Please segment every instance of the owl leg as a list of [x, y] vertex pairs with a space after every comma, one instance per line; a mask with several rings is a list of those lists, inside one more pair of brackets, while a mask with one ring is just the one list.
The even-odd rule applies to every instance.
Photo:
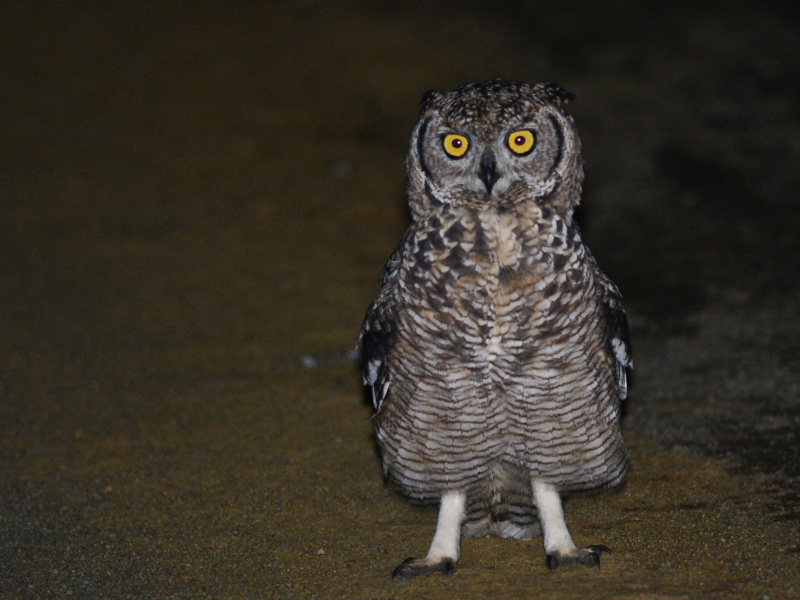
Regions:
[[462, 491], [444, 492], [441, 500], [436, 531], [430, 548], [426, 557], [422, 559], [408, 558], [395, 569], [392, 574], [392, 580], [404, 581], [420, 575], [427, 575], [434, 572], [441, 571], [444, 576], [452, 575], [456, 570], [456, 566], [459, 559], [460, 533], [465, 514], [466, 494]]
[[611, 554], [610, 549], [603, 545], [597, 545], [585, 548], [577, 548], [571, 538], [565, 522], [560, 495], [553, 485], [533, 479], [532, 483], [534, 500], [542, 526], [547, 568], [554, 571], [561, 564], [581, 564], [589, 566], [600, 566], [600, 556], [603, 551]]

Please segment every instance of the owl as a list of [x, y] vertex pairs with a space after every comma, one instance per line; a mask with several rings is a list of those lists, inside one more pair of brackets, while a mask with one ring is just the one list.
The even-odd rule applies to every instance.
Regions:
[[548, 569], [571, 563], [598, 566], [606, 545], [576, 548], [565, 522], [561, 497], [571, 493], [618, 486], [625, 476], [629, 456], [620, 429], [620, 402], [626, 398], [626, 370], [632, 366], [627, 320], [617, 287], [599, 270], [572, 216], [580, 201], [583, 169], [578, 133], [565, 107], [572, 96], [555, 85], [494, 80], [424, 95], [406, 159], [411, 224], [381, 273], [380, 291], [369, 307], [360, 334], [364, 381], [374, 402], [373, 423], [387, 481], [412, 502], [439, 504], [438, 523], [427, 556], [407, 559], [394, 570], [393, 578], [401, 580], [435, 572], [453, 574], [458, 563], [461, 537], [487, 536], [526, 539], [542, 535]]

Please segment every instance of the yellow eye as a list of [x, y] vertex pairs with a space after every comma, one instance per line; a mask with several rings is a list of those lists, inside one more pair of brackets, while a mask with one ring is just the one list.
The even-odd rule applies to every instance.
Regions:
[[469, 147], [469, 140], [464, 136], [456, 134], [448, 134], [443, 139], [443, 147], [446, 154], [453, 158], [459, 158], [465, 155]]
[[508, 147], [516, 154], [522, 156], [531, 152], [535, 144], [535, 137], [532, 131], [526, 130], [518, 130], [513, 132], [508, 136], [507, 141]]

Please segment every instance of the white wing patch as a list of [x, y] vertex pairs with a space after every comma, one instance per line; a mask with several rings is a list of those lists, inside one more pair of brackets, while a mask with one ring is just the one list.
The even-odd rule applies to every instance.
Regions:
[[378, 371], [381, 364], [380, 360], [370, 360], [367, 364], [363, 375], [363, 379], [364, 385], [374, 386], [378, 378]]
[[375, 396], [375, 388], [373, 388], [373, 398], [374, 408], [377, 410], [383, 400], [387, 395], [390, 384], [391, 379], [386, 379], [383, 383], [379, 394], [377, 398]]
[[374, 359], [367, 362], [366, 367], [363, 372], [362, 379], [365, 386], [370, 386], [372, 394], [373, 405], [376, 411], [387, 394], [390, 384], [390, 379], [386, 378], [382, 381], [379, 380], [379, 374], [381, 370], [382, 361]]
[[614, 336], [611, 341], [611, 345], [615, 355], [616, 360], [615, 371], [620, 393], [620, 399], [624, 401], [627, 396], [627, 377], [626, 368], [633, 368], [633, 364], [628, 347], [624, 340]]

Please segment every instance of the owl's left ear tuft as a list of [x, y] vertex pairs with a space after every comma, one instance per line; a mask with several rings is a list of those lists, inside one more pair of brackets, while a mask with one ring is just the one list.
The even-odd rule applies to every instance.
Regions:
[[576, 99], [575, 95], [565, 90], [554, 83], [544, 83], [538, 85], [542, 93], [546, 95], [551, 102], [561, 109], [566, 109], [568, 104]]
[[422, 110], [430, 103], [434, 102], [443, 95], [443, 92], [435, 90], [431, 90], [424, 93], [418, 105], [419, 109]]

